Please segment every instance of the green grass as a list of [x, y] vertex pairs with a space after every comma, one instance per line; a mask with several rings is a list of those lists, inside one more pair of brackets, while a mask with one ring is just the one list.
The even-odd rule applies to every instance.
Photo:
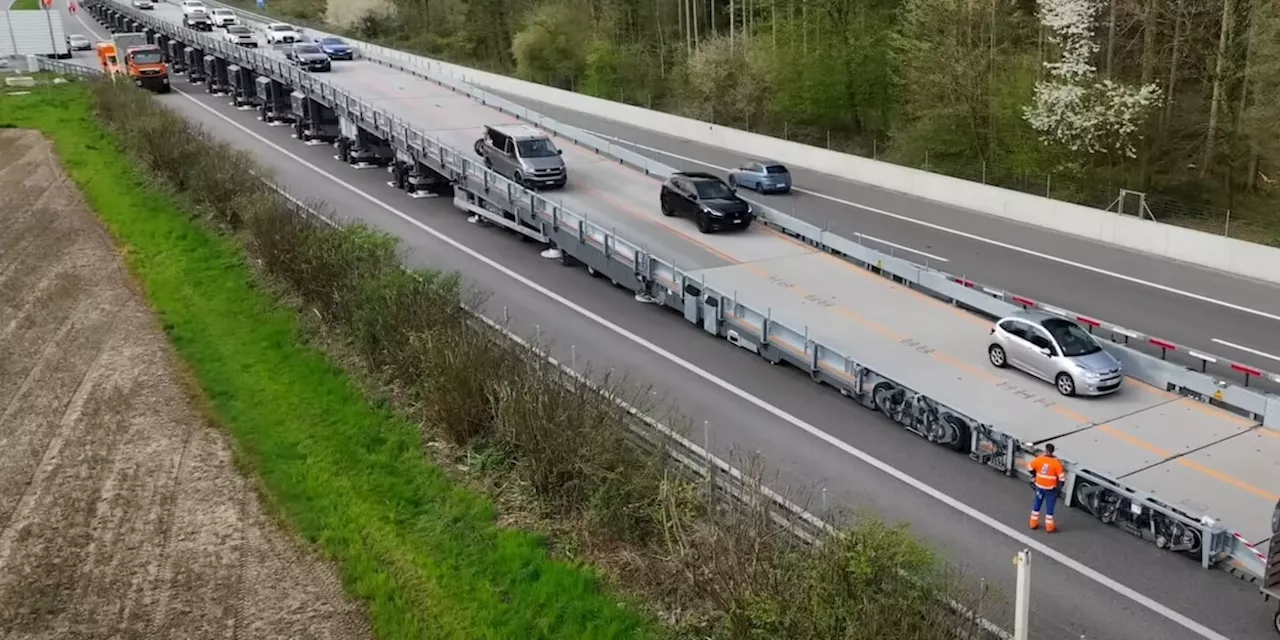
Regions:
[[12, 10], [37, 10], [41, 8], [40, 4], [40, 0], [13, 0], [12, 4], [8, 7]]
[[39, 88], [27, 96], [0, 96], [0, 126], [36, 127], [50, 137], [71, 176], [112, 233], [181, 357], [188, 363], [216, 415], [235, 440], [241, 463], [261, 478], [270, 500], [293, 528], [336, 561], [348, 594], [366, 603], [377, 635], [382, 638], [539, 639], [650, 637], [653, 624], [603, 591], [592, 571], [548, 558], [538, 535], [494, 527], [495, 508], [482, 497], [452, 484], [442, 472], [423, 458], [418, 427], [371, 406], [324, 354], [304, 345], [296, 317], [268, 293], [255, 288], [240, 245], [186, 216], [169, 196], [149, 186], [92, 115], [92, 98], [86, 85]]

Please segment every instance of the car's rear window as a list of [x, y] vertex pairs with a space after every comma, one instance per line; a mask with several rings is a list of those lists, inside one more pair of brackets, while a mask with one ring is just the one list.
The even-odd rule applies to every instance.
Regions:
[[787, 169], [780, 165], [765, 165], [765, 172], [769, 174], [782, 174], [787, 173]]

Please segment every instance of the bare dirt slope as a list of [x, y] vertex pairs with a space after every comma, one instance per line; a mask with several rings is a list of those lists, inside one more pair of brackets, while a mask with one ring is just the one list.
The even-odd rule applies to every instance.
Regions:
[[368, 638], [371, 634], [361, 609], [344, 598], [335, 571], [303, 549], [265, 517], [253, 490], [234, 468], [224, 435], [208, 425], [189, 398], [171, 349], [154, 316], [132, 284], [110, 240], [62, 171], [49, 144], [36, 133], [0, 129], [0, 639], [145, 638], [149, 639]]

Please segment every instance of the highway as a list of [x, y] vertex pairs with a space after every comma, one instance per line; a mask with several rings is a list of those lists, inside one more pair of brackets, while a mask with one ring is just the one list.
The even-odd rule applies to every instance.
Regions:
[[[957, 275], [1254, 366], [1280, 372], [1280, 289], [1274, 285], [1177, 262], [957, 208], [942, 205], [801, 168], [791, 167], [797, 189], [786, 195], [760, 195], [743, 189], [744, 196], [850, 238], [862, 233], [870, 245]], [[495, 94], [569, 124], [598, 134], [681, 169], [724, 171], [747, 159], [734, 152], [697, 143], [500, 92]]]
[[[1220, 572], [1208, 572], [1072, 512], [1063, 515], [1064, 532], [1053, 538], [995, 531], [986, 520], [963, 515], [954, 500], [997, 521], [1023, 527], [1030, 493], [1023, 485], [986, 473], [962, 458], [927, 445], [873, 413], [862, 410], [786, 368], [764, 366], [755, 356], [712, 338], [660, 308], [638, 305], [606, 283], [546, 260], [507, 233], [466, 223], [464, 215], [442, 200], [413, 200], [385, 185], [385, 172], [351, 170], [334, 160], [332, 148], [302, 146], [290, 138], [288, 129], [263, 127], [252, 114], [229, 108], [226, 99], [188, 91], [179, 77], [179, 93], [159, 98], [228, 142], [254, 153], [292, 193], [325, 200], [344, 216], [360, 219], [404, 238], [413, 263], [463, 272], [476, 286], [491, 293], [489, 312], [498, 316], [504, 307], [518, 329], [553, 341], [561, 358], [629, 372], [700, 425], [705, 423], [705, 436], [715, 451], [761, 451], [781, 476], [779, 485], [826, 487], [826, 502], [870, 508], [895, 521], [910, 523], [914, 531], [949, 557], [1009, 592], [1014, 552], [1026, 546], [1044, 545], [1067, 560], [1060, 563], [1039, 552], [1034, 590], [1035, 638], [1201, 638], [1144, 605], [1119, 596], [1100, 579], [1103, 575], [1230, 638], [1260, 637], [1267, 632], [1270, 611], [1250, 586]], [[940, 502], [796, 428], [797, 421], [814, 426], [894, 467], [911, 471], [950, 498]], [[666, 353], [680, 354], [694, 363], [694, 369], [675, 362]], [[84, 19], [85, 31], [103, 38], [103, 30]], [[741, 393], [761, 399], [771, 411], [743, 400]], [[334, 77], [350, 74], [339, 62]]]

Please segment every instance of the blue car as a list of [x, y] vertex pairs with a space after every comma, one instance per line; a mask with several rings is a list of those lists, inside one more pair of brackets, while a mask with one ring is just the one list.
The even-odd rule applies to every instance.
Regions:
[[314, 42], [319, 48], [333, 60], [352, 60], [354, 52], [350, 45], [340, 38], [332, 36], [315, 38]]
[[763, 194], [770, 193], [788, 193], [792, 185], [791, 177], [787, 168], [779, 163], [768, 161], [753, 160], [745, 162], [729, 174], [728, 180], [731, 185], [749, 188]]

